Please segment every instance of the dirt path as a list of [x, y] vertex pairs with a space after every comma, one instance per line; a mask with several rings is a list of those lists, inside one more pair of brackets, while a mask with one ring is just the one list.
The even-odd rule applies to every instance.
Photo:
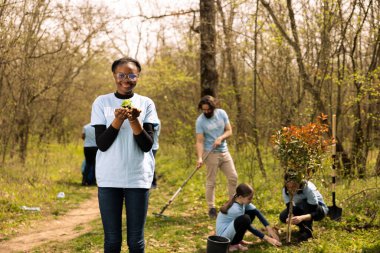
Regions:
[[[0, 245], [0, 253], [21, 252], [27, 252], [36, 247], [51, 241], [66, 241], [77, 237], [87, 232], [91, 229], [88, 223], [91, 221], [100, 217], [96, 192], [94, 191], [90, 199], [84, 202], [76, 209], [70, 211], [58, 219], [51, 219], [38, 222], [22, 234], [18, 235], [10, 240], [1, 242]], [[80, 225], [82, 229], [74, 229]]]

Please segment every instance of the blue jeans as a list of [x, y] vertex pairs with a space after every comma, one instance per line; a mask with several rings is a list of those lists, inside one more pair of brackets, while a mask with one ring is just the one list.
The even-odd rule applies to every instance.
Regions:
[[122, 217], [123, 201], [125, 200], [127, 222], [127, 243], [129, 248], [129, 252], [134, 253], [144, 253], [145, 244], [144, 239], [144, 229], [148, 207], [149, 191], [148, 189], [131, 188], [126, 189], [120, 188], [116, 188], [98, 187], [98, 193], [99, 205], [104, 232], [104, 252], [107, 253], [120, 252], [122, 243]]

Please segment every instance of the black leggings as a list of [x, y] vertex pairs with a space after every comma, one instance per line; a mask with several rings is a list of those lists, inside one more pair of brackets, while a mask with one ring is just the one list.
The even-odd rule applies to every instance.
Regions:
[[[83, 175], [83, 183], [91, 184], [95, 184], [95, 167], [96, 155], [98, 148], [96, 147], [84, 147], [84, 152], [86, 163], [85, 169]], [[88, 175], [90, 174], [90, 170], [91, 170], [93, 177], [89, 180]]]
[[[304, 221], [296, 225], [301, 229], [299, 230], [309, 229], [307, 230], [312, 230], [313, 219], [314, 220], [319, 221], [323, 219], [325, 216], [322, 206], [318, 205], [312, 205], [308, 204], [305, 200], [299, 204], [293, 207], [293, 215], [298, 216], [307, 214], [311, 214], [312, 215], [312, 219], [308, 221]], [[284, 223], [286, 223], [286, 219], [287, 219], [289, 214], [288, 209], [289, 208], [285, 208], [280, 214], [280, 221]]]
[[242, 241], [245, 234], [247, 230], [258, 236], [260, 236], [261, 232], [260, 232], [251, 226], [251, 224], [255, 218], [256, 214], [253, 209], [245, 212], [245, 214], [240, 216], [236, 218], [234, 222], [234, 226], [236, 233], [234, 237], [231, 242], [231, 245], [235, 245]]

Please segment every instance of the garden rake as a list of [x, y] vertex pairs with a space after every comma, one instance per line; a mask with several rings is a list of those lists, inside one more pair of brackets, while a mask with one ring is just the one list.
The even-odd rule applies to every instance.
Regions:
[[[162, 217], [167, 218], [167, 216], [163, 215], [164, 212], [173, 201], [183, 188], [193, 176], [201, 167], [202, 166], [197, 166], [195, 169], [182, 184], [179, 188], [171, 198], [168, 202], [161, 210], [159, 213], [152, 213], [157, 217]], [[203, 161], [205, 161], [209, 155], [213, 150], [206, 152], [204, 159], [203, 157]]]

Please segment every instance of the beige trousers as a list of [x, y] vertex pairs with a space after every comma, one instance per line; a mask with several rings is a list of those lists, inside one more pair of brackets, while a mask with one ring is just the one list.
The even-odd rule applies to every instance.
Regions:
[[237, 184], [237, 180], [238, 176], [235, 168], [233, 160], [229, 152], [220, 153], [214, 152], [210, 153], [205, 161], [206, 169], [207, 167], [206, 184], [206, 201], [209, 208], [215, 208], [215, 193], [216, 177], [219, 168], [223, 172], [227, 179], [228, 185], [228, 189], [229, 197], [234, 195], [236, 190]]

